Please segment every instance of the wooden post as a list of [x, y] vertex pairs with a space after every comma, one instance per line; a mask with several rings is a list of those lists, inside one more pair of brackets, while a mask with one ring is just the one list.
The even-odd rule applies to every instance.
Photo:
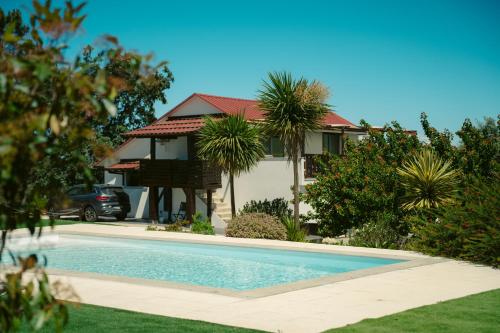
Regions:
[[167, 211], [168, 213], [168, 221], [172, 221], [172, 216], [173, 202], [172, 204], [173, 199], [173, 195], [172, 188], [168, 187], [170, 188], [165, 188], [164, 201], [164, 211]]
[[207, 204], [206, 202], [207, 208], [207, 216], [210, 222], [211, 222], [212, 212], [212, 190], [208, 189], [207, 190]]
[[340, 155], [344, 155], [344, 143], [345, 127], [342, 127], [340, 139]]
[[[158, 206], [158, 187], [152, 185], [149, 189], [149, 205], [150, 219], [154, 222], [158, 222], [159, 215]], [[150, 138], [150, 159], [155, 161], [156, 157], [156, 139], [154, 138]]]
[[193, 222], [193, 215], [195, 214], [196, 210], [195, 196], [195, 192], [193, 188], [186, 188], [182, 189], [184, 190], [186, 197], [186, 219], [191, 222]]

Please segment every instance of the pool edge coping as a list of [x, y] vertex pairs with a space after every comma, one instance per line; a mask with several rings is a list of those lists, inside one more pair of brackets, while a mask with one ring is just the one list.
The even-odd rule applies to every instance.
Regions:
[[97, 273], [76, 271], [60, 269], [46, 269], [49, 275], [60, 275], [87, 278], [97, 280], [136, 284], [154, 287], [159, 287], [206, 293], [243, 299], [261, 298], [296, 291], [327, 285], [348, 280], [400, 270], [441, 263], [452, 260], [447, 258], [424, 256], [410, 256], [402, 254], [397, 254], [339, 251], [334, 248], [330, 249], [320, 248], [316, 249], [310, 248], [303, 248], [284, 245], [268, 244], [269, 245], [217, 241], [216, 239], [210, 240], [154, 237], [154, 235], [146, 237], [130, 235], [117, 235], [99, 232], [77, 231], [57, 230], [56, 234], [69, 235], [76, 235], [128, 239], [161, 241], [226, 246], [232, 246], [252, 248], [286, 250], [304, 252], [311, 252], [353, 256], [363, 256], [375, 258], [405, 260], [402, 262], [363, 269], [316, 278], [296, 281], [273, 286], [241, 291], [223, 288], [187, 284], [178, 282], [111, 275]]

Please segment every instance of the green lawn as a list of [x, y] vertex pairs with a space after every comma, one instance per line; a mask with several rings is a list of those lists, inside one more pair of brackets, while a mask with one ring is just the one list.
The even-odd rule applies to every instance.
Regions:
[[[112, 333], [116, 332], [137, 333], [161, 332], [176, 333], [185, 333], [189, 332], [198, 333], [206, 333], [210, 332], [225, 333], [240, 333], [261, 332], [261, 331], [232, 327], [204, 322], [152, 315], [115, 309], [88, 305], [82, 305], [77, 308], [70, 308], [70, 319], [68, 325], [63, 332], [68, 333]], [[50, 326], [48, 326], [39, 332], [43, 333], [51, 333], [55, 330]], [[24, 330], [23, 333], [28, 333], [28, 330]]]
[[[495, 333], [500, 331], [500, 289], [493, 291], [487, 292], [441, 303], [434, 305], [426, 306], [377, 319], [364, 320], [359, 323], [337, 329], [329, 330], [328, 333], [399, 333], [403, 332], [422, 333]], [[83, 332], [103, 333], [124, 332], [136, 332], [140, 333], [159, 332], [179, 333], [184, 332], [211, 332], [224, 333], [229, 332], [242, 333], [258, 331], [189, 320], [137, 313], [127, 311], [88, 305], [83, 305], [78, 308], [70, 308], [70, 321], [65, 331], [70, 333]], [[41, 332], [48, 333], [53, 331], [51, 327], [48, 327]]]
[[397, 333], [401, 332], [424, 333], [493, 333], [500, 332], [500, 289], [492, 291], [440, 303], [433, 305], [421, 307], [392, 315], [376, 319], [367, 319], [355, 324], [340, 328], [327, 331], [329, 333]]

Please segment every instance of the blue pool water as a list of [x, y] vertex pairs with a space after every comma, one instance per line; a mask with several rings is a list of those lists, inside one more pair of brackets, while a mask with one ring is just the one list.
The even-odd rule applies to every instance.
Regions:
[[402, 260], [308, 252], [255, 248], [162, 241], [62, 235], [56, 247], [41, 251], [48, 257], [48, 268], [56, 268], [77, 271], [98, 273], [156, 280], [163, 280], [181, 283], [237, 290], [248, 290], [337, 274], [356, 270], [397, 263]]

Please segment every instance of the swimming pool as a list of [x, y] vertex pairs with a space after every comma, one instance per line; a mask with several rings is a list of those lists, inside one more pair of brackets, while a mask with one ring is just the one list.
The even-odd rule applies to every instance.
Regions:
[[75, 271], [173, 282], [197, 286], [229, 289], [235, 291], [245, 291], [274, 286], [364, 269], [398, 263], [404, 260], [312, 252], [219, 245], [164, 241], [73, 235], [60, 235], [56, 247], [40, 251], [47, 256], [49, 269], [54, 268]]

